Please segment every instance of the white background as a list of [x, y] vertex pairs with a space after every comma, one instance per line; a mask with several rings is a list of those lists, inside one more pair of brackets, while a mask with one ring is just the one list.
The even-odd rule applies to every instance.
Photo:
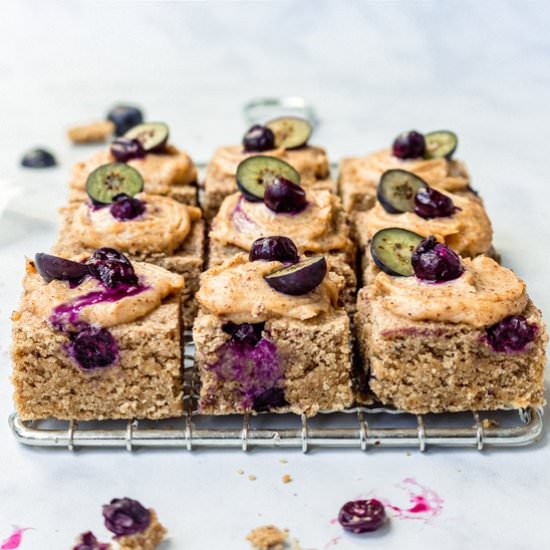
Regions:
[[[397, 450], [318, 452], [303, 456], [297, 452], [195, 452], [51, 451], [26, 449], [14, 442], [6, 423], [12, 408], [9, 380], [9, 316], [18, 299], [24, 256], [46, 249], [53, 243], [57, 225], [56, 210], [64, 201], [70, 163], [89, 155], [93, 148], [69, 146], [63, 131], [69, 124], [101, 117], [115, 101], [133, 101], [143, 106], [148, 118], [168, 121], [174, 141], [199, 160], [206, 160], [217, 145], [238, 142], [245, 128], [240, 111], [243, 102], [258, 95], [301, 94], [314, 103], [323, 119], [314, 141], [326, 146], [333, 160], [345, 154], [360, 154], [387, 145], [399, 131], [414, 128], [424, 131], [449, 127], [460, 135], [459, 157], [466, 160], [494, 223], [496, 245], [506, 262], [527, 280], [532, 297], [549, 318], [550, 179], [548, 174], [550, 110], [550, 8], [545, 2], [327, 2], [116, 2], [22, 0], [0, 3], [0, 406], [0, 540], [9, 534], [12, 523], [35, 528], [26, 534], [21, 549], [64, 550], [79, 532], [90, 528], [104, 536], [99, 506], [114, 496], [130, 495], [156, 507], [172, 538], [166, 549], [247, 549], [244, 537], [251, 528], [267, 522], [289, 528], [305, 548], [458, 548], [542, 549], [550, 546], [550, 457], [547, 434], [534, 448], [491, 452], [433, 450], [423, 455]], [[431, 522], [394, 520], [385, 532], [367, 538], [339, 537], [341, 528], [330, 523], [343, 502], [369, 492], [384, 496], [407, 475], [436, 490], [445, 500], [443, 513]], [[49, 171], [26, 171], [17, 166], [23, 150], [41, 143], [56, 152], [61, 166]], [[280, 480], [288, 472], [295, 480], [286, 486]]]

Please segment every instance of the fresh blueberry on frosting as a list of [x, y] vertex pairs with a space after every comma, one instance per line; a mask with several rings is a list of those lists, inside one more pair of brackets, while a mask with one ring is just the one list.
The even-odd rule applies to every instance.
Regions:
[[96, 206], [104, 206], [112, 203], [114, 197], [123, 193], [132, 196], [143, 191], [144, 185], [143, 179], [139, 172], [132, 167], [123, 163], [112, 163], [99, 166], [88, 175], [86, 185], [86, 191], [92, 203]]
[[113, 217], [118, 220], [123, 221], [131, 220], [143, 214], [145, 210], [145, 204], [138, 199], [128, 195], [125, 192], [117, 195], [113, 198], [113, 202], [110, 207], [110, 212]]
[[307, 142], [312, 132], [312, 126], [307, 120], [299, 117], [286, 116], [273, 119], [265, 124], [273, 133], [275, 137], [275, 146], [279, 148], [292, 149], [304, 146]]
[[275, 137], [273, 131], [268, 127], [257, 124], [255, 124], [247, 131], [243, 138], [243, 145], [246, 152], [262, 152], [268, 150], [273, 149], [275, 145]]
[[374, 235], [370, 244], [370, 250], [372, 258], [379, 269], [392, 276], [411, 276], [413, 273], [413, 267], [411, 263], [411, 256], [419, 244], [423, 241], [423, 237], [411, 231], [405, 229], [392, 227], [383, 229], [379, 231]]
[[327, 262], [323, 256], [313, 256], [290, 266], [277, 270], [269, 275], [265, 276], [265, 280], [271, 288], [282, 293], [292, 295], [303, 295], [308, 293], [315, 289], [323, 280], [327, 272]]
[[37, 253], [35, 256], [35, 265], [42, 278], [48, 283], [53, 280], [61, 280], [68, 281], [72, 284], [77, 285], [90, 273], [87, 265], [45, 253]]
[[414, 210], [417, 215], [425, 219], [430, 219], [438, 217], [447, 217], [451, 216], [455, 213], [456, 208], [451, 198], [435, 189], [428, 187], [429, 188], [420, 189], [415, 196], [415, 206]]
[[394, 140], [392, 148], [393, 155], [400, 159], [409, 159], [423, 157], [425, 152], [426, 145], [424, 135], [414, 130], [411, 131], [402, 133]]
[[411, 255], [411, 262], [414, 270], [414, 274], [421, 280], [432, 282], [443, 282], [456, 279], [461, 276], [464, 271], [462, 264], [458, 255], [448, 247], [440, 243], [432, 235], [419, 244]]
[[71, 340], [67, 347], [67, 352], [78, 364], [83, 370], [89, 370], [107, 367], [113, 364], [118, 359], [118, 346], [112, 334], [106, 329], [87, 326], [87, 327], [70, 336]]
[[266, 187], [263, 199], [266, 206], [275, 213], [297, 213], [304, 209], [307, 204], [306, 194], [301, 186], [283, 177], [280, 176], [273, 179]]
[[115, 133], [117, 136], [121, 136], [135, 126], [142, 123], [143, 119], [143, 115], [140, 109], [134, 106], [124, 105], [117, 105], [110, 110], [107, 115], [108, 120], [114, 123], [115, 127]]
[[132, 535], [145, 531], [151, 522], [151, 512], [136, 500], [125, 497], [120, 499], [114, 499], [108, 504], [103, 506], [103, 515], [106, 528], [118, 537]]
[[293, 241], [287, 237], [281, 236], [271, 236], [257, 239], [253, 242], [249, 256], [250, 261], [264, 260], [269, 261], [275, 261], [295, 263], [298, 261], [298, 251]]
[[105, 286], [109, 288], [114, 288], [122, 284], [131, 285], [138, 285], [138, 280], [131, 262], [120, 252], [111, 248], [101, 248], [96, 250], [92, 256], [86, 262], [91, 274]]
[[374, 531], [380, 528], [386, 520], [386, 515], [384, 505], [377, 499], [371, 498], [371, 499], [351, 501], [344, 504], [340, 510], [338, 516], [338, 521], [346, 531], [357, 534]]
[[143, 123], [133, 127], [124, 134], [124, 138], [131, 140], [135, 139], [140, 141], [141, 145], [145, 152], [154, 152], [159, 153], [163, 152], [168, 141], [169, 135], [169, 128], [164, 122], [152, 122], [150, 123]]
[[523, 350], [527, 344], [534, 340], [536, 332], [536, 326], [529, 323], [525, 317], [521, 315], [513, 315], [505, 318], [487, 329], [487, 340], [492, 348], [498, 352], [506, 352], [511, 353]]
[[117, 138], [113, 141], [110, 147], [110, 151], [114, 158], [119, 162], [126, 162], [132, 159], [144, 157], [146, 153], [140, 141], [136, 139]]

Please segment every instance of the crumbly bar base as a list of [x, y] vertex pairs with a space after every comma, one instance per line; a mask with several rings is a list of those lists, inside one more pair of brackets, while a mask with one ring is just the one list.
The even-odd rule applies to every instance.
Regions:
[[137, 533], [132, 535], [115, 538], [119, 545], [119, 550], [154, 550], [161, 544], [165, 537], [167, 532], [166, 528], [158, 521], [157, 515], [154, 509], [150, 509], [151, 517], [150, 523], [146, 530], [142, 533]]
[[[342, 309], [327, 318], [302, 321], [291, 319], [278, 319], [267, 321], [264, 334], [276, 345], [279, 357], [284, 363], [283, 387], [288, 406], [271, 411], [273, 412], [292, 412], [312, 416], [321, 410], [339, 410], [351, 405], [353, 398], [351, 383], [351, 351], [349, 318]], [[225, 320], [213, 315], [199, 312], [193, 330], [196, 352], [196, 362], [201, 382], [200, 395], [202, 413], [219, 415], [250, 412], [241, 405], [242, 397], [241, 386], [237, 381], [223, 380], [208, 367], [218, 361], [218, 350], [230, 338], [222, 329]]]

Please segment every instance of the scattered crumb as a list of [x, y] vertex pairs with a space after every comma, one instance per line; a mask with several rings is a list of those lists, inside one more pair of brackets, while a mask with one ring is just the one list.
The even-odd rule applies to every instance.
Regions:
[[254, 474], [250, 474], [248, 477], [249, 480], [252, 481], [256, 480], [257, 478]]
[[487, 419], [487, 418], [482, 420], [481, 424], [484, 429], [495, 428], [499, 426], [499, 424], [496, 420], [492, 419]]
[[16, 321], [20, 319], [21, 317], [21, 312], [17, 310], [15, 310], [12, 312], [11, 319], [12, 321]]
[[292, 482], [292, 478], [290, 474], [284, 474], [282, 478], [283, 483], [287, 484], [288, 483]]
[[111, 121], [98, 121], [82, 125], [74, 126], [68, 129], [67, 134], [70, 140], [74, 143], [94, 143], [106, 141], [114, 132], [115, 126]]
[[248, 534], [246, 538], [253, 546], [255, 548], [259, 550], [283, 550], [286, 541], [288, 537], [288, 531], [283, 531], [272, 525], [268, 525], [254, 529]]
[[303, 550], [302, 546], [300, 544], [298, 539], [294, 538], [291, 543], [291, 550]]
[[278, 460], [280, 461], [279, 462], [283, 464], [287, 464], [289, 462], [286, 459], [282, 458]]
[[238, 469], [237, 472], [237, 474], [242, 475], [245, 473], [243, 469]]

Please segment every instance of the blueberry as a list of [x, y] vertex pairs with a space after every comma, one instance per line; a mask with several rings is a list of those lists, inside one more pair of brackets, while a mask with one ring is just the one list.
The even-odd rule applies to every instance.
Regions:
[[151, 520], [151, 513], [142, 504], [135, 500], [126, 497], [121, 499], [114, 499], [107, 505], [103, 505], [103, 515], [106, 528], [117, 536], [124, 536], [131, 535], [145, 531], [149, 525]]
[[289, 117], [280, 117], [266, 123], [266, 125], [273, 133], [275, 137], [275, 147], [287, 149], [294, 149], [305, 145], [312, 133], [312, 126], [307, 120], [297, 117], [287, 116]]
[[112, 143], [110, 149], [111, 153], [118, 162], [126, 162], [129, 160], [137, 158], [143, 158], [146, 153], [140, 141], [136, 139], [117, 138]]
[[61, 280], [68, 281], [77, 286], [89, 273], [89, 269], [87, 265], [44, 253], [37, 253], [35, 256], [35, 265], [42, 278], [47, 282], [54, 280]]
[[23, 167], [34, 168], [43, 168], [52, 167], [57, 164], [56, 160], [52, 153], [44, 149], [40, 148], [35, 148], [25, 153], [21, 160], [21, 164]]
[[426, 147], [424, 136], [418, 132], [413, 130], [402, 134], [401, 134], [394, 140], [392, 149], [393, 151], [393, 155], [401, 159], [406, 159], [422, 157], [424, 155]]
[[123, 193], [117, 195], [113, 198], [113, 202], [110, 207], [110, 212], [112, 216], [118, 220], [123, 221], [134, 219], [144, 213], [145, 209], [144, 203], [138, 199]]
[[441, 282], [453, 280], [461, 276], [464, 271], [460, 258], [455, 252], [446, 246], [437, 242], [436, 237], [430, 236], [419, 244], [412, 254], [411, 261], [415, 275], [422, 280], [434, 282]]
[[384, 523], [386, 519], [386, 515], [384, 506], [378, 499], [370, 498], [372, 499], [362, 500], [350, 501], [343, 505], [338, 514], [338, 520], [345, 530], [355, 534], [378, 530]]
[[327, 272], [327, 262], [323, 256], [313, 256], [290, 266], [278, 270], [264, 277], [269, 286], [275, 290], [282, 293], [292, 295], [304, 295], [315, 289], [323, 280]]
[[380, 179], [377, 188], [377, 198], [381, 205], [387, 212], [392, 213], [413, 212], [415, 205], [415, 196], [419, 191], [428, 187], [427, 183], [423, 179], [411, 172], [400, 169], [392, 169], [384, 171]]
[[370, 247], [371, 256], [377, 267], [386, 273], [393, 276], [411, 276], [413, 273], [413, 268], [411, 262], [411, 256], [418, 245], [423, 241], [423, 237], [415, 233], [401, 228], [391, 227], [380, 230], [373, 236]]
[[307, 204], [306, 194], [301, 186], [281, 176], [277, 176], [266, 186], [263, 199], [266, 206], [271, 210], [278, 213], [297, 213], [304, 209]]
[[87, 370], [107, 367], [113, 364], [118, 358], [118, 346], [113, 336], [106, 328], [87, 327], [71, 337], [71, 342], [68, 347], [69, 356], [72, 356], [82, 369]]
[[89, 267], [90, 273], [104, 285], [109, 288], [114, 288], [122, 284], [133, 285], [138, 284], [138, 280], [132, 265], [128, 259], [123, 254], [116, 250], [111, 248], [102, 248], [95, 251], [93, 255], [86, 262]]
[[456, 208], [451, 198], [435, 189], [427, 187], [429, 188], [420, 189], [416, 194], [414, 198], [415, 205], [414, 210], [417, 215], [425, 219], [429, 219], [439, 217], [448, 217], [453, 215], [457, 209]]
[[92, 532], [89, 531], [82, 534], [79, 538], [76, 546], [74, 546], [73, 550], [110, 550], [110, 544], [100, 543]]
[[498, 352], [515, 352], [523, 350], [526, 345], [534, 339], [536, 332], [536, 325], [529, 324], [524, 316], [518, 315], [513, 315], [505, 318], [487, 329], [487, 339], [492, 348]]
[[107, 119], [115, 124], [115, 134], [119, 137], [135, 126], [143, 122], [143, 115], [141, 110], [135, 106], [117, 105], [108, 112]]
[[247, 323], [238, 324], [231, 322], [227, 322], [222, 326], [222, 330], [226, 333], [231, 335], [232, 342], [245, 343], [254, 346], [261, 340], [265, 324], [266, 323], [253, 323], [255, 324]]
[[253, 242], [249, 256], [250, 261], [264, 260], [269, 261], [289, 262], [294, 263], [298, 261], [298, 252], [296, 247], [292, 240], [283, 236], [272, 236], [257, 239]]
[[274, 148], [275, 138], [273, 131], [268, 127], [257, 124], [251, 127], [246, 133], [243, 138], [243, 145], [246, 152], [260, 152], [272, 149]]
[[258, 412], [268, 411], [286, 406], [288, 405], [283, 388], [271, 388], [264, 391], [260, 394], [254, 397], [253, 404], [253, 409]]

